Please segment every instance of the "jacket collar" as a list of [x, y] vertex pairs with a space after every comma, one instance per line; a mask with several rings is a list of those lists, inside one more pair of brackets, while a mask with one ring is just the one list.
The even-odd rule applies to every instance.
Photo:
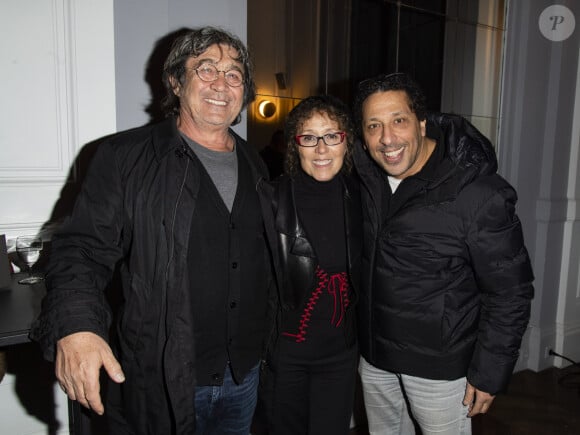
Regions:
[[435, 139], [444, 146], [444, 155], [450, 158], [455, 165], [462, 167], [475, 169], [481, 175], [488, 175], [497, 172], [497, 160], [495, 151], [490, 141], [469, 122], [464, 118], [458, 115], [438, 113], [434, 113], [427, 116], [427, 135]]
[[[189, 152], [189, 148], [183, 139], [177, 127], [177, 119], [173, 115], [158, 123], [153, 130], [153, 137], [152, 139], [156, 157], [159, 159], [163, 158], [166, 154], [173, 151], [180, 152], [185, 154]], [[236, 147], [248, 160], [252, 169], [253, 180], [258, 180], [261, 178], [267, 178], [267, 168], [256, 151], [248, 147], [244, 139], [243, 139], [231, 129], [228, 130], [236, 142]]]
[[153, 130], [152, 142], [156, 157], [160, 159], [173, 150], [180, 150], [185, 152], [186, 146], [178, 131], [175, 117], [171, 116], [160, 122], [157, 125]]

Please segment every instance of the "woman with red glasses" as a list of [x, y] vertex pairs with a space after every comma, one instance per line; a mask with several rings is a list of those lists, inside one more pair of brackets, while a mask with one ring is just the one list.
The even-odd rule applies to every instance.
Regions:
[[313, 96], [301, 101], [288, 115], [285, 128], [286, 151], [284, 175], [259, 190], [271, 197], [273, 220], [275, 224], [274, 249], [278, 262], [279, 294], [276, 327], [272, 335], [268, 358], [268, 367], [272, 376], [267, 400], [270, 422], [270, 433], [295, 435], [304, 434], [348, 434], [353, 405], [358, 354], [354, 314], [360, 267], [362, 226], [358, 182], [352, 172], [353, 130], [348, 110], [342, 102], [330, 96]]

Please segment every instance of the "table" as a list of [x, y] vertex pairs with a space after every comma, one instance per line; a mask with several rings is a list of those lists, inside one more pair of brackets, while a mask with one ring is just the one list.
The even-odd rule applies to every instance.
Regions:
[[30, 342], [28, 335], [33, 320], [38, 316], [40, 309], [41, 301], [46, 292], [45, 286], [42, 282], [34, 285], [22, 285], [18, 284], [18, 280], [25, 276], [22, 274], [13, 274], [11, 286], [9, 289], [4, 288], [0, 289], [0, 347]]
[[[31, 285], [24, 285], [18, 284], [18, 280], [25, 276], [25, 274], [13, 274], [10, 288], [0, 288], [0, 347], [24, 344], [30, 342], [28, 336], [32, 323], [40, 312], [42, 297], [47, 293], [43, 282]], [[68, 400], [69, 429], [71, 435], [91, 435], [90, 413], [75, 401]]]

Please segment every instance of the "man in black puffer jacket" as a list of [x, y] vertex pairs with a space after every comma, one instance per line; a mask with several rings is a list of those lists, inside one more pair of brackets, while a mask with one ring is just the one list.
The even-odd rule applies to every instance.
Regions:
[[365, 143], [355, 148], [355, 163], [362, 179], [365, 250], [363, 260], [363, 284], [358, 307], [361, 355], [360, 369], [370, 433], [414, 433], [414, 424], [419, 426], [423, 434], [471, 434], [470, 417], [487, 411], [497, 393], [505, 389], [518, 357], [521, 340], [529, 321], [533, 275], [519, 220], [515, 213], [516, 192], [497, 172], [497, 162], [491, 143], [466, 120], [458, 116], [440, 114], [426, 115], [423, 92], [407, 74], [396, 73], [367, 80], [360, 84], [355, 102], [355, 120]]

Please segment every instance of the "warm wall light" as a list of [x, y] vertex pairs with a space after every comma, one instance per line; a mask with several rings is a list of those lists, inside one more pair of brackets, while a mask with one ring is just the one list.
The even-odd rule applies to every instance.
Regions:
[[269, 118], [273, 116], [276, 112], [276, 106], [272, 101], [268, 100], [264, 100], [259, 104], [258, 109], [258, 111], [260, 115], [264, 118]]

